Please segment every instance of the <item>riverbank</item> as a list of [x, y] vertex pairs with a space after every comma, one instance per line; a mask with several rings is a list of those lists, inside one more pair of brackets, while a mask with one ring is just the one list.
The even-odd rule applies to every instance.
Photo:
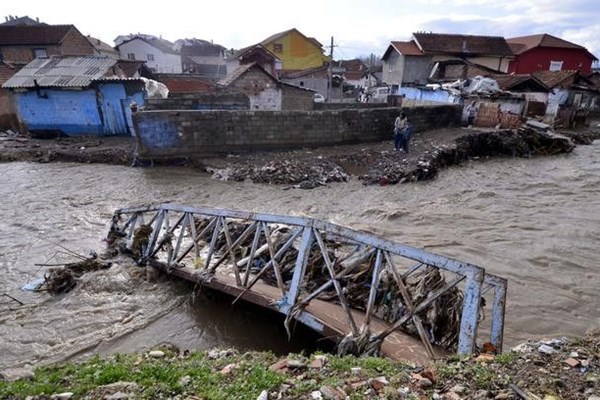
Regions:
[[[442, 168], [475, 158], [492, 157], [526, 157], [558, 154], [572, 151], [574, 144], [589, 144], [600, 137], [600, 128], [594, 122], [590, 127], [574, 131], [560, 131], [561, 135], [547, 134], [528, 127], [517, 130], [505, 130], [457, 128], [442, 129], [418, 133], [412, 138], [410, 154], [394, 150], [392, 141], [273, 152], [258, 152], [246, 154], [225, 154], [208, 157], [149, 160], [138, 160], [135, 156], [135, 140], [129, 137], [79, 137], [44, 140], [5, 134], [0, 137], [0, 162], [25, 161], [44, 163], [53, 162], [100, 163], [135, 166], [170, 165], [193, 167], [201, 173], [209, 173], [216, 179], [280, 185], [284, 188], [299, 188], [308, 189], [334, 182], [342, 182], [354, 177], [366, 184], [384, 185], [434, 179]], [[572, 138], [572, 142], [566, 140], [564, 136]]]
[[471, 399], [543, 399], [600, 400], [600, 331], [595, 331], [582, 338], [568, 340], [564, 338], [551, 340], [525, 343], [502, 355], [484, 354], [468, 357], [453, 357], [422, 366], [403, 364], [380, 358], [337, 357], [329, 354], [314, 354], [309, 356], [294, 354], [281, 358], [267, 352], [253, 352], [239, 353], [234, 350], [213, 350], [202, 352], [190, 352], [167, 346], [136, 354], [121, 354], [103, 358], [95, 356], [84, 362], [59, 364], [41, 367], [23, 378], [13, 381], [0, 381], [0, 397], [4, 399], [158, 399], [303, 399], [443, 399], [448, 400]]

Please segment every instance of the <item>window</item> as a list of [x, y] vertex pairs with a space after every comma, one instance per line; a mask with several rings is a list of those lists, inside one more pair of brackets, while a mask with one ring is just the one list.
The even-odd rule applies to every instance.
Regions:
[[47, 58], [47, 52], [45, 48], [35, 48], [33, 49], [32, 49], [34, 57], [37, 58]]
[[133, 53], [128, 53], [127, 55], [127, 59], [130, 60], [135, 60], [135, 54]]
[[299, 84], [300, 87], [304, 87], [304, 81], [300, 81]]
[[550, 61], [550, 64], [549, 71], [559, 71], [562, 69], [563, 61]]
[[152, 54], [147, 54], [147, 60], [150, 61], [154, 61], [154, 55]]
[[281, 43], [274, 43], [273, 46], [273, 51], [276, 52], [280, 53], [283, 52], [283, 44]]

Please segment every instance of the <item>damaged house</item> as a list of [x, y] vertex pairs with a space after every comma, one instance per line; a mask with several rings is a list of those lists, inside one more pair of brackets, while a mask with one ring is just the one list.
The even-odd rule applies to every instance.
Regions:
[[600, 93], [598, 88], [594, 82], [577, 71], [536, 71], [533, 75], [551, 89], [551, 91], [548, 96], [548, 102], [546, 112], [546, 121], [565, 126], [572, 127], [584, 124], [590, 111], [596, 109]]
[[92, 56], [57, 56], [48, 58], [39, 58], [32, 61], [4, 83], [2, 87], [12, 92], [19, 117], [29, 131], [39, 135], [51, 135], [62, 134], [71, 136], [82, 135], [128, 135], [132, 134], [131, 123], [131, 104], [143, 105], [145, 101], [145, 85], [143, 79], [126, 77], [117, 60], [108, 57]]
[[503, 37], [429, 33], [414, 33], [411, 41], [392, 41], [382, 57], [383, 65], [383, 82], [392, 88], [392, 93], [397, 94], [400, 87], [426, 85], [431, 77], [443, 69], [455, 74], [451, 69], [459, 69], [465, 76], [469, 68], [477, 67], [484, 70], [504, 73], [507, 72], [509, 63], [513, 56], [511, 49]]
[[252, 63], [241, 66], [218, 83], [219, 92], [236, 93], [242, 93], [249, 97], [250, 110], [269, 110], [273, 111], [288, 110], [313, 110], [313, 91], [282, 82], [280, 81], [256, 63]]

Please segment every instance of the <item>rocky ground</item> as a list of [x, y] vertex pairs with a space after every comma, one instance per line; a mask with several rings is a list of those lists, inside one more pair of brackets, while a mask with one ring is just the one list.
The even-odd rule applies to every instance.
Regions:
[[13, 380], [9, 375], [0, 380], [0, 398], [7, 399], [179, 399], [184, 400], [217, 399], [423, 399], [457, 400], [461, 399], [600, 400], [600, 332], [596, 331], [583, 338], [570, 340], [564, 338], [523, 344], [501, 355], [483, 354], [467, 357], [454, 357], [422, 366], [403, 364], [380, 358], [337, 357], [329, 354], [298, 355], [293, 353], [285, 357], [277, 357], [270, 353], [258, 352], [239, 353], [234, 350], [213, 350], [205, 352], [190, 352], [166, 346], [141, 354], [117, 355], [105, 358], [94, 357], [83, 362], [47, 366], [21, 375], [21, 379]]
[[221, 155], [196, 159], [181, 158], [166, 160], [135, 160], [135, 141], [129, 137], [83, 137], [48, 139], [36, 139], [10, 132], [0, 133], [0, 162], [15, 161], [50, 162], [54, 161], [144, 166], [159, 165], [180, 165], [194, 167], [202, 173], [209, 173], [216, 179], [237, 181], [250, 180], [256, 183], [280, 185], [284, 188], [299, 188], [308, 189], [334, 182], [344, 182], [354, 175], [366, 184], [384, 185], [431, 179], [436, 176], [440, 168], [459, 163], [467, 159], [493, 156], [522, 157], [553, 154], [572, 151], [573, 144], [589, 144], [600, 136], [600, 127], [594, 121], [589, 127], [573, 131], [562, 131], [558, 133], [571, 137], [572, 142], [567, 143], [559, 138], [545, 136], [530, 127], [516, 131], [487, 129], [451, 128], [417, 133], [412, 137], [410, 154], [394, 150], [392, 140], [382, 142], [309, 149], [305, 148], [287, 151]]

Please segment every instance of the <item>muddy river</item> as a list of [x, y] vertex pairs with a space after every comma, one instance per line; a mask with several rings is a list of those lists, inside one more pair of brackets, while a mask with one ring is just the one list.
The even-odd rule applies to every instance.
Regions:
[[[172, 168], [138, 169], [105, 165], [0, 163], [1, 186], [0, 251], [0, 369], [32, 363], [59, 360], [95, 352], [131, 351], [169, 342], [185, 348], [208, 348], [219, 345], [285, 351], [302, 343], [288, 344], [278, 324], [258, 310], [234, 308], [222, 299], [201, 295], [192, 300], [189, 286], [177, 282], [149, 283], [123, 266], [85, 276], [73, 292], [58, 298], [19, 290], [31, 278], [43, 276], [44, 268], [35, 265], [64, 257], [62, 245], [82, 255], [99, 248], [113, 210], [123, 206], [170, 202], [316, 217], [355, 228], [368, 230], [406, 243], [481, 266], [509, 280], [505, 341], [509, 346], [531, 337], [582, 335], [587, 329], [600, 326], [600, 255], [600, 141], [591, 146], [579, 146], [572, 154], [548, 158], [476, 161], [443, 171], [434, 182], [383, 187], [365, 187], [358, 181], [305, 191], [243, 183], [215, 181], [192, 170]], [[9, 294], [26, 304], [21, 306], [5, 295]]]

